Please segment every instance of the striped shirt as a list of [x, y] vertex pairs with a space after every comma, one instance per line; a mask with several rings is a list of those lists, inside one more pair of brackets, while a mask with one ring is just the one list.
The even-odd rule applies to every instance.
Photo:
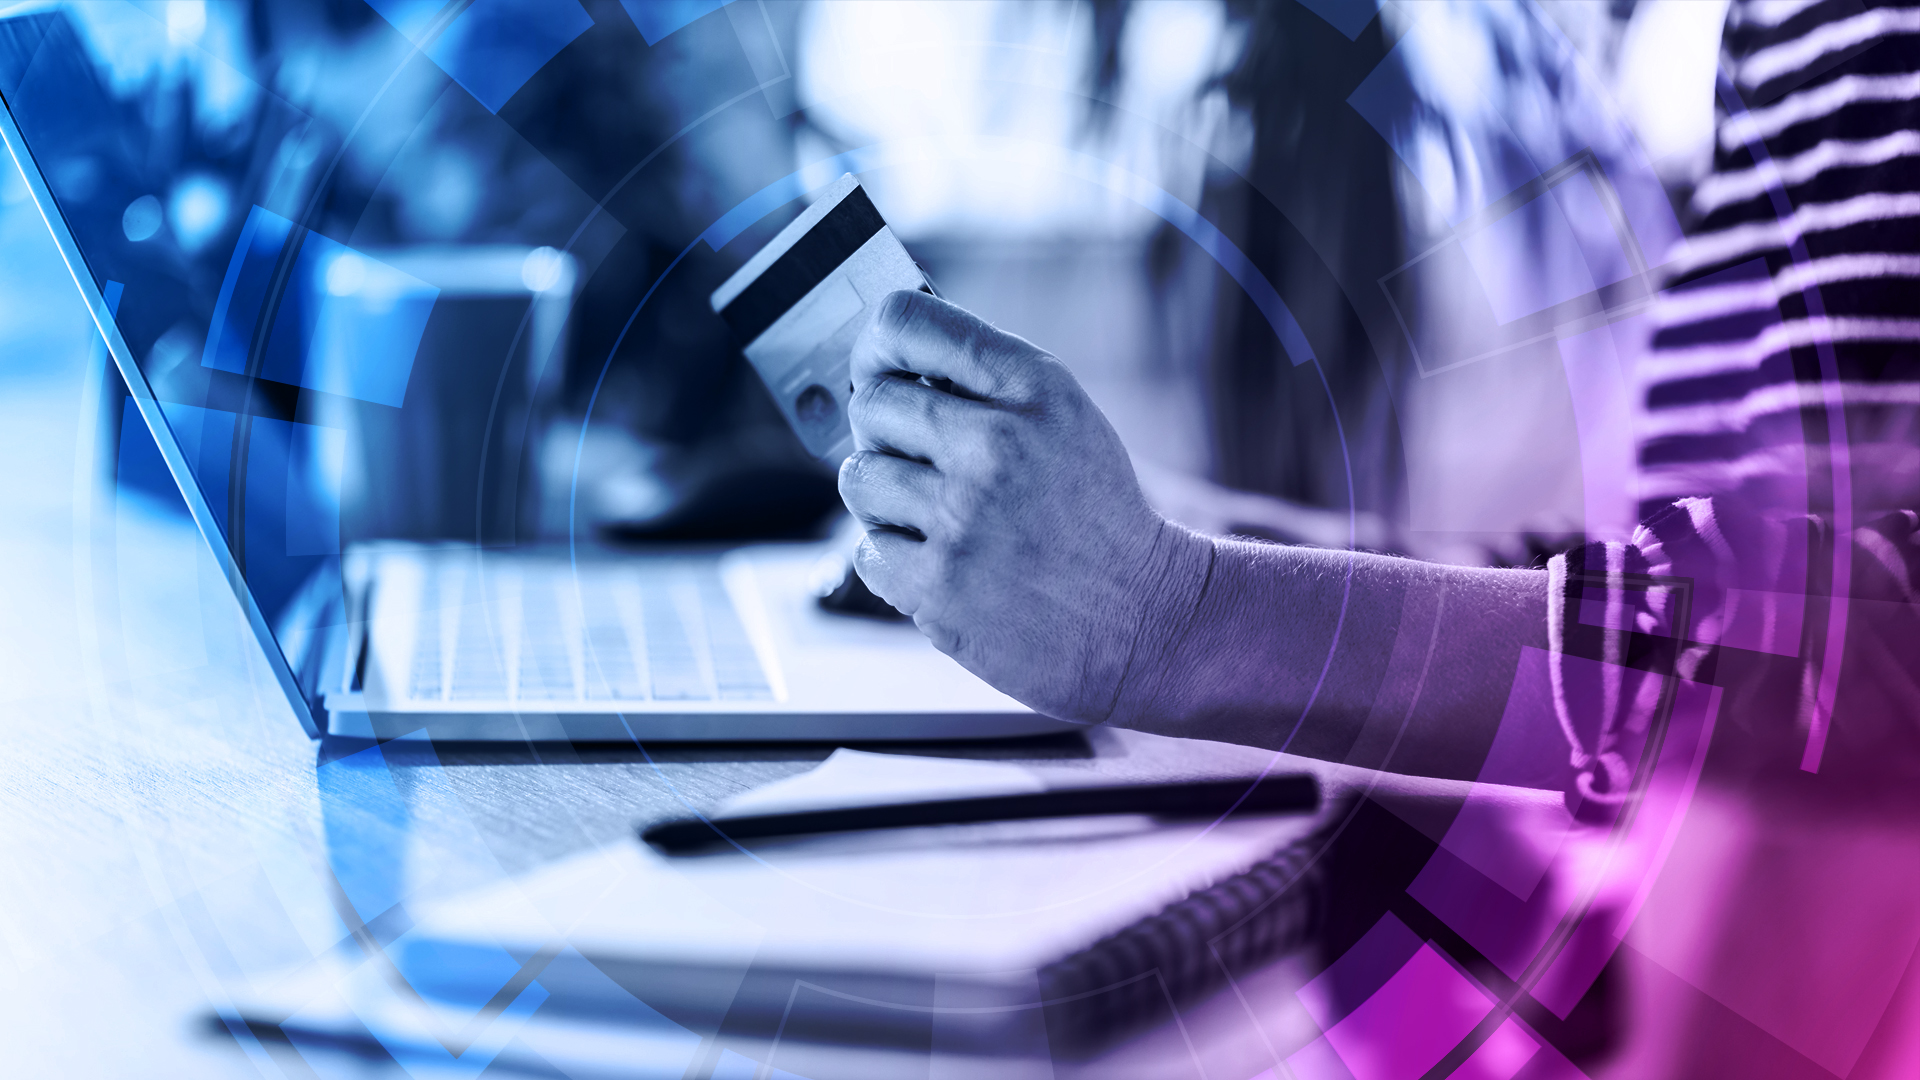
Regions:
[[[1671, 260], [1672, 280], [1653, 308], [1654, 338], [1639, 365], [1637, 431], [1642, 525], [1630, 542], [1588, 544], [1550, 561], [1550, 638], [1556, 707], [1573, 748], [1578, 794], [1603, 806], [1623, 798], [1669, 673], [1725, 685], [1728, 705], [1760, 741], [1816, 772], [1841, 747], [1849, 764], [1897, 759], [1889, 747], [1920, 747], [1920, 623], [1913, 616], [1913, 580], [1920, 567], [1920, 404], [1920, 6], [1841, 0], [1734, 0], [1726, 26], [1714, 166], [1693, 195], [1691, 234]], [[1770, 665], [1791, 670], [1791, 693], [1778, 694], [1780, 681], [1748, 678]], [[1742, 687], [1716, 676], [1732, 670], [1757, 685]]]

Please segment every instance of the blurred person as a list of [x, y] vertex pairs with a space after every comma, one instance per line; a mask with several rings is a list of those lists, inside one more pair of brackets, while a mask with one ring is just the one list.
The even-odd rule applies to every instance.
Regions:
[[[1665, 985], [1667, 1043], [1639, 1075], [1799, 1076], [1811, 1062], [1842, 1076], [1909, 1075], [1919, 1057], [1900, 1041], [1920, 1016], [1920, 986], [1907, 967], [1920, 936], [1918, 824], [1902, 793], [1920, 770], [1920, 626], [1912, 588], [1920, 562], [1920, 290], [1920, 8], [1842, 0], [1736, 0], [1729, 12], [1714, 167], [1692, 196], [1692, 234], [1673, 260], [1649, 355], [1637, 365], [1642, 523], [1629, 541], [1594, 541], [1554, 555], [1545, 571], [1452, 567], [1380, 555], [1211, 539], [1175, 526], [1147, 507], [1117, 436], [1056, 358], [949, 305], [918, 294], [895, 294], [854, 350], [856, 452], [841, 468], [840, 492], [869, 529], [855, 560], [863, 578], [959, 662], [1036, 709], [1064, 719], [1256, 745], [1401, 772], [1475, 780], [1528, 672], [1526, 650], [1545, 653], [1552, 708], [1519, 738], [1528, 753], [1499, 780], [1562, 790], [1576, 818], [1604, 823], [1626, 802], [1661, 689], [1675, 677], [1722, 688], [1698, 813], [1674, 858], [1711, 860], [1719, 876], [1660, 909], [1690, 991]], [[1372, 707], [1389, 685], [1416, 683], [1415, 706], [1383, 727]]]
[[[1630, 499], [1582, 487], [1583, 463], [1595, 455], [1573, 439], [1566, 356], [1554, 334], [1494, 344], [1522, 312], [1591, 292], [1637, 271], [1609, 234], [1621, 229], [1651, 250], [1665, 249], [1677, 229], [1647, 162], [1598, 90], [1631, 5], [1431, 4], [1324, 15], [1310, 4], [1227, 4], [1223, 65], [1204, 88], [1198, 112], [1229, 118], [1194, 135], [1214, 158], [1196, 204], [1273, 284], [1313, 345], [1315, 364], [1289, 363], [1260, 305], [1169, 222], [1158, 230], [1149, 260], [1167, 364], [1204, 384], [1211, 441], [1210, 479], [1228, 490], [1184, 499], [1151, 469], [1140, 476], [1150, 503], [1170, 517], [1209, 532], [1412, 554], [1437, 561], [1534, 566], [1579, 538], [1629, 527]], [[1615, 189], [1625, 220], [1609, 226], [1599, 205], [1579, 201], [1588, 181]], [[1582, 155], [1591, 161], [1590, 175], [1550, 181]], [[1528, 183], [1535, 199], [1496, 213]]]
[[[762, 242], [799, 211], [784, 207], [723, 252], [690, 242], [709, 222], [796, 167], [795, 137], [811, 124], [789, 80], [760, 87], [766, 104], [712, 115], [751, 73], [726, 20], [692, 26], [649, 45], [612, 3], [591, 7], [596, 23], [502, 112], [526, 141], [520, 152], [550, 161], [626, 231], [584, 287], [574, 309], [574, 360], [565, 374], [563, 396], [571, 421], [561, 426], [563, 472], [583, 489], [644, 487], [657, 493], [649, 500], [602, 499], [598, 524], [628, 538], [809, 535], [838, 510], [830, 471], [811, 459], [791, 432], [723, 324], [711, 317], [705, 298]], [[629, 446], [573, 470], [574, 441], [584, 423]], [[765, 21], [783, 55], [793, 56], [799, 4], [766, 5]]]
[[[1404, 527], [1405, 482], [1401, 425], [1394, 402], [1407, 392], [1408, 358], [1378, 351], [1364, 324], [1383, 314], [1366, 302], [1380, 293], [1374, 282], [1407, 260], [1408, 239], [1387, 144], [1346, 101], [1355, 86], [1386, 56], [1391, 46], [1384, 19], [1373, 19], [1352, 42], [1305, 4], [1229, 2], [1225, 6], [1238, 46], [1232, 63], [1213, 83], [1242, 120], [1223, 141], [1239, 140], [1240, 154], [1225, 146], [1211, 148], [1236, 167], [1212, 170], [1200, 203], [1290, 303], [1324, 357], [1325, 386], [1311, 368], [1289, 365], [1256, 303], [1230, 282], [1220, 290], [1201, 341], [1169, 341], [1174, 352], [1196, 351], [1185, 363], [1200, 369], [1206, 387], [1215, 480], [1227, 488], [1270, 496], [1299, 508], [1300, 526], [1233, 521], [1234, 533], [1289, 541], [1302, 540], [1313, 510], [1325, 511], [1345, 531], [1350, 501], [1362, 522], [1385, 521]], [[1180, 254], [1187, 251], [1176, 228], [1165, 225], [1151, 253], [1161, 305], [1174, 304]], [[1361, 544], [1405, 550], [1405, 537], [1374, 526]], [[1335, 451], [1343, 430], [1356, 453], [1347, 462]]]

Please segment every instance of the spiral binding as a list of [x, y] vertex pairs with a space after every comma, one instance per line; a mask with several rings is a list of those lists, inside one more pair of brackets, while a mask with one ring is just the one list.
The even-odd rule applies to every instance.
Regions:
[[1323, 906], [1322, 874], [1315, 858], [1324, 845], [1322, 831], [1315, 831], [1238, 874], [1195, 892], [1157, 913], [1040, 970], [1039, 981], [1050, 1037], [1058, 1048], [1089, 1048], [1148, 1017], [1163, 1017], [1169, 1005], [1179, 1010], [1225, 984], [1228, 978], [1308, 942], [1318, 928]]

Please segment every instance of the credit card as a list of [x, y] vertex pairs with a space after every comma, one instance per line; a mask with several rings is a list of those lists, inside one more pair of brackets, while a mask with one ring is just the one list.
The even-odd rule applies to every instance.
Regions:
[[853, 175], [847, 173], [712, 294], [709, 302], [744, 346], [744, 352], [808, 452], [835, 465], [854, 449], [846, 410], [851, 391], [849, 361], [852, 344], [871, 319], [873, 307], [890, 292], [906, 289], [934, 292], [918, 266], [895, 237]]

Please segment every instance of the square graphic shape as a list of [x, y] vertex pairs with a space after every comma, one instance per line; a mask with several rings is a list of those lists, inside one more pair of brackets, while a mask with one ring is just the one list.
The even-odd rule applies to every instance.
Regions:
[[377, 745], [325, 763], [316, 770], [318, 792], [323, 805], [339, 810], [324, 816], [328, 861], [342, 894], [362, 922], [371, 920], [403, 901], [406, 893], [405, 856], [412, 814], [396, 786], [381, 747]]
[[340, 501], [347, 446], [345, 431], [298, 423], [289, 425], [287, 444], [285, 547], [289, 556], [334, 555], [340, 554]]
[[429, 32], [435, 19], [447, 6], [444, 0], [367, 0], [368, 4], [407, 39], [419, 44], [423, 36]]
[[1452, 235], [1381, 277], [1379, 282], [1424, 376], [1546, 341], [1578, 335], [1638, 313], [1650, 303], [1658, 269], [1648, 267], [1617, 193], [1590, 150], [1583, 150], [1454, 225]]
[[1540, 1049], [1540, 1041], [1526, 1031], [1519, 1021], [1510, 1018], [1503, 1022], [1463, 1063], [1454, 1075], [1475, 1080], [1511, 1080], [1533, 1059]]
[[662, 40], [693, 22], [725, 7], [731, 0], [621, 0], [622, 5], [649, 46], [656, 45]]
[[1338, 30], [1350, 40], [1355, 40], [1373, 20], [1380, 10], [1381, 0], [1298, 0], [1298, 2]]
[[1428, 944], [1424, 944], [1376, 993], [1326, 1033], [1327, 1041], [1357, 1080], [1416, 1080], [1434, 1066], [1489, 1013], [1494, 1003], [1492, 997]]
[[[418, 349], [440, 289], [324, 235], [297, 227], [288, 219], [256, 205], [249, 212], [225, 275], [202, 358], [202, 366], [245, 375], [256, 348], [260, 348], [258, 377], [397, 408], [402, 405]], [[261, 320], [272, 319], [262, 340]]]
[[226, 532], [230, 485], [232, 449], [236, 417], [233, 413], [175, 402], [161, 401], [160, 406], [185, 459], [221, 530]]
[[[402, 406], [417, 353], [440, 290], [385, 263], [325, 237], [310, 233], [302, 248], [296, 273], [301, 275], [314, 301], [304, 316], [307, 346], [302, 350], [270, 351], [270, 361], [286, 365], [265, 376], [326, 392], [398, 408]], [[298, 368], [287, 370], [297, 358]]]
[[594, 24], [591, 16], [574, 0], [477, 0], [423, 50], [490, 112], [496, 113], [552, 58]]
[[1423, 940], [1393, 914], [1387, 913], [1357, 941], [1313, 979], [1300, 988], [1298, 995], [1308, 1014], [1324, 1032], [1344, 1019], [1356, 1005], [1370, 997], [1410, 960], [1423, 944]]
[[1512, 210], [1459, 237], [1462, 248], [1489, 298], [1497, 323], [1503, 326], [1532, 313], [1562, 304], [1628, 277], [1633, 271], [1596, 184], [1597, 167], [1566, 176]]
[[201, 361], [203, 366], [236, 374], [246, 374], [254, 333], [273, 282], [275, 266], [294, 227], [290, 220], [256, 205], [249, 210], [232, 254], [216, 303]]

